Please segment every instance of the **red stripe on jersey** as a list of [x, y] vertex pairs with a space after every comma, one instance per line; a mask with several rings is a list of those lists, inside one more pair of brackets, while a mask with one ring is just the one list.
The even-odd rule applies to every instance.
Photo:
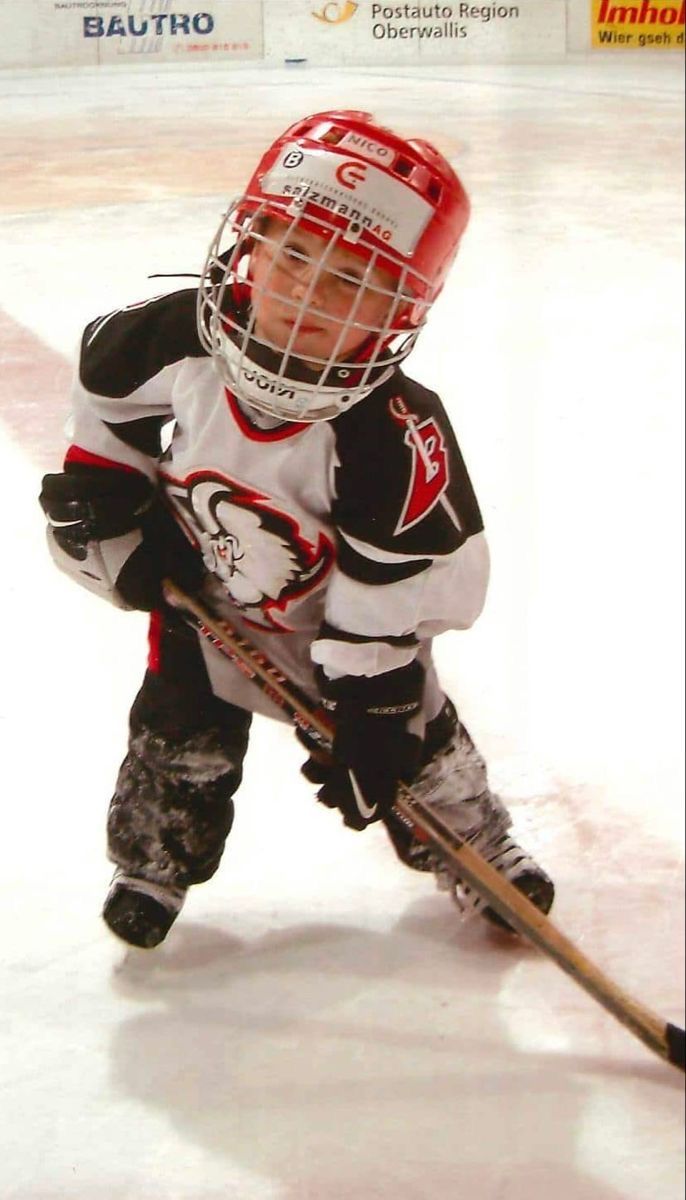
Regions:
[[64, 464], [77, 463], [85, 465], [118, 470], [129, 473], [138, 474], [143, 473], [129, 465], [97, 455], [80, 447], [71, 445], [65, 456]]
[[147, 664], [150, 671], [155, 674], [159, 674], [161, 667], [161, 640], [163, 625], [163, 620], [161, 612], [157, 610], [153, 610], [150, 615], [148, 634], [148, 655]]
[[242, 434], [251, 440], [259, 442], [269, 442], [281, 440], [294, 435], [307, 428], [311, 424], [307, 422], [286, 422], [271, 429], [261, 429], [251, 423], [248, 417], [244, 414], [232, 392], [226, 387], [225, 394], [233, 416]]

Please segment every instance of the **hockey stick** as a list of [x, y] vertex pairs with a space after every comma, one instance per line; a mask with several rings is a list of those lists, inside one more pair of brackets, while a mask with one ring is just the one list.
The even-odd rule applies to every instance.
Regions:
[[[395, 805], [396, 812], [405, 823], [410, 823], [417, 838], [429, 843], [462, 881], [468, 884], [519, 933], [549, 957], [620, 1022], [655, 1053], [684, 1072], [685, 1066], [685, 1034], [683, 1029], [663, 1020], [622, 990], [592, 963], [535, 905], [456, 834], [407, 786], [400, 783]], [[275, 665], [223, 619], [214, 615], [170, 581], [165, 581], [165, 594], [168, 600], [200, 634], [226, 656], [280, 708], [326, 750], [331, 744], [331, 728], [316, 711], [312, 700], [288, 680]]]

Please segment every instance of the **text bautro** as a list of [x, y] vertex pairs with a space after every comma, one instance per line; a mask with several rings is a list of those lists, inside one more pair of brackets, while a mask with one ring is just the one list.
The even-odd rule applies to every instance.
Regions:
[[209, 35], [214, 29], [214, 18], [210, 12], [199, 12], [194, 14], [180, 13], [161, 13], [138, 18], [132, 14], [122, 17], [113, 14], [107, 21], [101, 16], [84, 16], [83, 21], [83, 34], [85, 38], [134, 37], [143, 37], [149, 34], [158, 35], [166, 34], [173, 36], [194, 34], [200, 36]]

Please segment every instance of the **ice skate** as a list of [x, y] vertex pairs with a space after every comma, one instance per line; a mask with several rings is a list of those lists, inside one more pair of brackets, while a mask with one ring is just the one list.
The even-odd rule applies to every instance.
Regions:
[[155, 883], [126, 873], [118, 869], [115, 873], [104, 906], [102, 916], [109, 929], [119, 938], [130, 945], [145, 949], [154, 948], [164, 940], [180, 911], [185, 898], [185, 890]]
[[[510, 836], [511, 816], [502, 801], [489, 790], [485, 764], [464, 726], [458, 720], [452, 703], [448, 701], [428, 732], [430, 758], [412, 786], [413, 791], [455, 833], [472, 847], [544, 913], [550, 912], [554, 898], [554, 883], [535, 860]], [[415, 870], [430, 871], [434, 874], [438, 888], [449, 893], [464, 920], [479, 915], [500, 928], [512, 931], [511, 927], [427, 845], [415, 839], [411, 830], [393, 814], [385, 823], [390, 838], [401, 860]]]
[[[501, 827], [495, 831], [487, 827], [477, 834], [464, 838], [486, 861], [505, 877], [541, 911], [546, 914], [550, 911], [554, 898], [554, 884], [542, 867]], [[439, 889], [448, 891], [465, 920], [476, 915], [480, 915], [499, 928], [514, 932], [511, 926], [472, 888], [458, 877], [441, 861], [436, 859], [433, 869]]]

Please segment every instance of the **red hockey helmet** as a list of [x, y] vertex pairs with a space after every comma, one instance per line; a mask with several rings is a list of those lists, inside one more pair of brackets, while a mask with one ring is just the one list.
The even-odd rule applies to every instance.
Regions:
[[[209, 251], [199, 293], [199, 331], [228, 386], [252, 405], [283, 419], [313, 420], [333, 418], [376, 388], [410, 351], [430, 307], [443, 286], [469, 218], [469, 202], [461, 182], [445, 158], [425, 140], [402, 138], [376, 123], [370, 113], [355, 111], [330, 111], [304, 118], [286, 130], [263, 155], [244, 193], [232, 203]], [[379, 326], [359, 321], [355, 304], [327, 355], [299, 357], [296, 341], [317, 280], [304, 299], [302, 311], [294, 312], [294, 333], [285, 347], [261, 337], [250, 309], [250, 255], [257, 242], [272, 242], [278, 251], [298, 231], [315, 235], [330, 248], [337, 247], [359, 257], [371, 273], [384, 272], [393, 279], [386, 318]], [[342, 345], [349, 346], [351, 329], [360, 334], [354, 353], [339, 354]]]
[[[430, 302], [438, 295], [453, 261], [469, 217], [469, 202], [461, 182], [445, 158], [428, 142], [418, 139], [405, 140], [375, 123], [371, 114], [359, 111], [333, 111], [313, 115], [294, 124], [265, 152], [247, 187], [247, 197], [260, 197], [267, 211], [277, 215], [300, 205], [304, 227], [309, 217], [329, 222], [341, 231], [345, 243], [387, 252], [382, 264], [397, 273], [400, 265], [410, 265], [422, 297]], [[311, 227], [319, 232], [319, 223]]]

